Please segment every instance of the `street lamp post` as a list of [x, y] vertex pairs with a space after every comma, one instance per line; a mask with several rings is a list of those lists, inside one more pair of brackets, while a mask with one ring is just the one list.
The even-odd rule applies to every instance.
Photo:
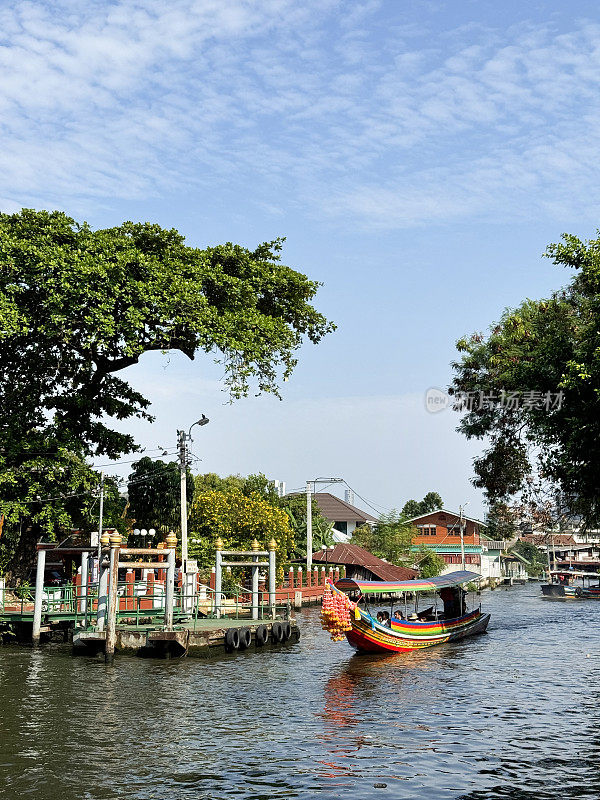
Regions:
[[187, 571], [188, 551], [187, 512], [187, 485], [188, 449], [187, 444], [191, 440], [191, 430], [196, 425], [203, 426], [209, 423], [209, 419], [203, 414], [201, 419], [192, 424], [187, 434], [184, 430], [177, 430], [179, 455], [180, 475], [181, 534], [182, 550], [182, 587], [185, 592]]

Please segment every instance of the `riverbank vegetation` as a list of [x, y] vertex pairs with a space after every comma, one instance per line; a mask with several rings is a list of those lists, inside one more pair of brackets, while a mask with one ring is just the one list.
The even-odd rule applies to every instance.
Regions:
[[462, 358], [454, 364], [455, 376], [451, 389], [464, 413], [459, 428], [468, 438], [482, 439], [489, 443], [483, 455], [475, 460], [475, 485], [483, 489], [489, 501], [516, 502], [546, 515], [580, 517], [589, 528], [600, 524], [600, 480], [594, 457], [600, 436], [600, 239], [584, 241], [565, 233], [560, 242], [549, 246], [545, 254], [555, 265], [568, 268], [571, 272], [568, 285], [542, 300], [526, 300], [516, 308], [506, 310], [487, 335], [477, 333], [459, 340], [457, 346]]

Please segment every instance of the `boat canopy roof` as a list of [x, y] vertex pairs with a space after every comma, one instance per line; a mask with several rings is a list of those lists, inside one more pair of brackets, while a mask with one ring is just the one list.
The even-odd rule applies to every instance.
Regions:
[[335, 583], [336, 588], [346, 591], [360, 590], [362, 594], [377, 593], [416, 592], [438, 591], [441, 589], [454, 587], [468, 582], [481, 580], [481, 574], [469, 571], [457, 571], [444, 575], [430, 578], [401, 581], [367, 581], [342, 578]]

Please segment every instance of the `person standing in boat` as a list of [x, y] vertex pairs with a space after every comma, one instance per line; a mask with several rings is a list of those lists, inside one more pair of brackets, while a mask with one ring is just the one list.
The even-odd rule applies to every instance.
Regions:
[[440, 590], [439, 594], [444, 604], [444, 618], [448, 620], [458, 618], [464, 614], [465, 602], [465, 597], [466, 593], [462, 590], [462, 587], [447, 587]]

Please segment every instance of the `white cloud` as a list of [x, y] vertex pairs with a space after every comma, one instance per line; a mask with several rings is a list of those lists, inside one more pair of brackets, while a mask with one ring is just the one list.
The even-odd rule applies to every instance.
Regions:
[[369, 0], [348, 6], [336, 0], [229, 0], [161, 0], [84, 3], [66, 0], [51, 3], [11, 1], [0, 9], [0, 168], [7, 211], [20, 204], [66, 207], [87, 201], [109, 202], [112, 197], [137, 199], [185, 189], [216, 194], [234, 185], [262, 210], [273, 205], [273, 198], [372, 227], [396, 227], [475, 216], [496, 219], [572, 215], [591, 219], [597, 212], [595, 197], [599, 176], [597, 131], [600, 118], [600, 26], [585, 21], [564, 32], [520, 21], [503, 30], [471, 26], [442, 34], [418, 27], [407, 11], [386, 28], [387, 5]]

